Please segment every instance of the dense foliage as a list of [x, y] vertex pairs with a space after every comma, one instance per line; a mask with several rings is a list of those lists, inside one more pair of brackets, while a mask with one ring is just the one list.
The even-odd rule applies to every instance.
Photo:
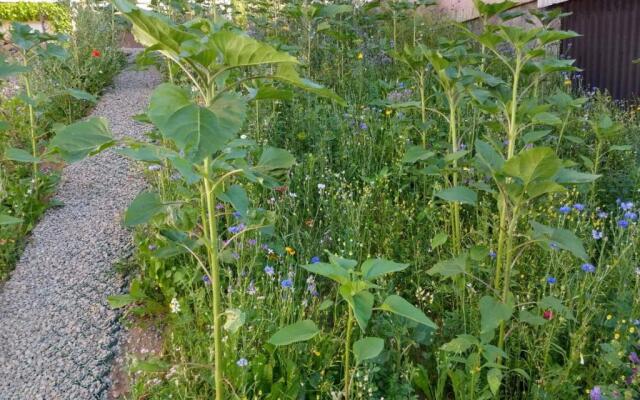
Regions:
[[[131, 398], [304, 399], [638, 399], [640, 356], [640, 272], [638, 260], [638, 109], [581, 86], [580, 71], [557, 53], [558, 43], [578, 34], [556, 29], [563, 14], [557, 9], [522, 12], [510, 0], [489, 5], [475, 0], [480, 16], [478, 29], [432, 19], [427, 10], [432, 1], [371, 2], [361, 6], [290, 1], [236, 1], [227, 9], [211, 8], [200, 2], [154, 2], [155, 11], [145, 11], [124, 0], [115, 0], [114, 4], [130, 22], [135, 36], [146, 48], [137, 63], [162, 69], [167, 81], [153, 92], [147, 112], [136, 119], [151, 123], [148, 142], [127, 142], [118, 152], [146, 164], [153, 188], [140, 194], [126, 212], [123, 223], [136, 227], [137, 248], [129, 293], [109, 298], [113, 307], [123, 307], [133, 323], [159, 325], [164, 333], [165, 351], [158, 357], [131, 361]], [[52, 151], [70, 163], [115, 144], [103, 120], [93, 119], [61, 129], [51, 141]]]
[[0, 4], [0, 20], [18, 22], [38, 22], [44, 19], [55, 30], [59, 32], [67, 32], [71, 30], [71, 15], [70, 8], [62, 4], [54, 3], [30, 2], [4, 2]]
[[0, 77], [3, 81], [0, 107], [1, 123], [0, 151], [2, 162], [0, 170], [0, 281], [6, 277], [15, 263], [24, 242], [24, 238], [33, 227], [42, 213], [50, 206], [55, 206], [51, 199], [61, 165], [57, 160], [39, 156], [47, 153], [49, 139], [54, 130], [61, 124], [70, 123], [85, 115], [96, 100], [96, 96], [110, 83], [123, 64], [124, 58], [118, 47], [119, 34], [112, 20], [111, 13], [82, 8], [77, 10], [76, 29], [68, 34], [38, 33], [27, 26], [14, 22], [6, 36], [10, 41], [10, 47], [6, 55], [1, 58]]

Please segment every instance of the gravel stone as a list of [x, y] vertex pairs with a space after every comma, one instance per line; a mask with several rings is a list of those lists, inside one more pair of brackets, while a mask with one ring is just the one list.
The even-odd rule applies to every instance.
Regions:
[[[127, 206], [146, 185], [142, 172], [133, 162], [110, 150], [65, 168], [56, 197], [64, 203], [63, 207], [50, 209], [33, 231], [30, 241], [10, 279], [0, 287], [0, 400], [106, 399], [110, 384], [109, 375], [111, 364], [117, 353], [119, 336], [118, 313], [109, 308], [106, 299], [108, 295], [122, 293], [126, 288], [125, 279], [114, 271], [113, 264], [131, 255], [134, 248], [131, 233], [122, 226], [122, 215]], [[134, 137], [142, 140], [149, 127], [131, 120], [132, 116], [144, 111], [151, 91], [161, 81], [157, 71], [124, 70], [116, 79], [113, 86], [103, 96], [91, 115], [106, 117], [116, 137]]]

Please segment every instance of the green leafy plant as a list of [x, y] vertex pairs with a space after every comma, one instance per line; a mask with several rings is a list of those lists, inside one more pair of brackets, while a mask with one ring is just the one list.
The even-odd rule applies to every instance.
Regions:
[[[159, 85], [152, 94], [146, 117], [156, 127], [163, 139], [162, 146], [135, 142], [121, 152], [133, 159], [169, 165], [177, 170], [187, 182], [198, 185], [200, 195], [196, 202], [201, 229], [197, 240], [190, 245], [179, 243], [184, 250], [192, 254], [211, 282], [211, 306], [213, 322], [213, 346], [216, 399], [224, 399], [222, 318], [225, 313], [222, 309], [221, 254], [227, 244], [220, 244], [218, 220], [221, 216], [216, 207], [216, 198], [233, 206], [242, 218], [243, 223], [234, 232], [231, 242], [248, 231], [264, 229], [268, 221], [263, 218], [250, 218], [247, 208], [248, 200], [245, 190], [238, 184], [228, 185], [229, 181], [240, 178], [271, 187], [278, 186], [278, 180], [296, 161], [286, 150], [269, 147], [265, 148], [254, 164], [249, 152], [258, 146], [254, 142], [236, 137], [245, 122], [247, 103], [262, 93], [259, 88], [251, 92], [253, 96], [242, 96], [242, 90], [265, 80], [279, 81], [343, 103], [342, 99], [316, 83], [301, 78], [294, 68], [298, 61], [290, 55], [251, 38], [240, 32], [226, 28], [221, 21], [195, 20], [179, 25], [170, 22], [152, 12], [143, 10], [124, 0], [117, 0], [113, 3], [132, 24], [134, 36], [147, 48], [146, 52], [158, 52], [180, 68], [195, 89], [195, 93], [171, 83]], [[78, 138], [72, 130], [59, 132], [53, 140], [57, 150], [66, 161], [73, 161], [100, 150], [111, 143], [110, 136], [97, 131], [95, 136]], [[142, 224], [176, 206], [159, 195], [145, 192], [135, 199], [125, 216], [125, 224], [131, 226]], [[207, 257], [202, 260], [195, 251], [199, 247], [204, 247]]]
[[0, 4], [0, 20], [20, 22], [24, 22], [39, 21], [43, 18], [47, 20], [55, 31], [60, 32], [69, 32], [71, 29], [71, 14], [69, 8], [63, 4], [39, 2], [4, 2]]
[[[374, 337], [363, 337], [352, 344], [352, 333], [354, 322], [360, 327], [362, 333], [365, 333], [374, 310], [384, 311], [398, 315], [433, 329], [437, 329], [436, 324], [419, 309], [400, 296], [396, 295], [389, 295], [378, 306], [374, 307], [375, 297], [371, 290], [382, 289], [373, 282], [386, 275], [404, 270], [410, 265], [399, 263], [379, 258], [365, 260], [357, 270], [358, 262], [329, 253], [329, 263], [315, 263], [302, 266], [308, 272], [326, 277], [338, 283], [338, 292], [347, 305], [346, 335], [344, 347], [343, 361], [344, 399], [350, 399], [352, 382], [351, 369], [351, 354], [352, 352], [358, 365], [365, 360], [377, 357], [384, 348], [384, 342], [382, 338]], [[283, 328], [271, 337], [270, 343], [279, 346], [309, 339], [316, 335], [319, 331], [313, 322], [308, 319]]]

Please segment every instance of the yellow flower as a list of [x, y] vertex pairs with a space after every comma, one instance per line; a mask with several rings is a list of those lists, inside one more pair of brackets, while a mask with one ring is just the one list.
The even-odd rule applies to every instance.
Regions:
[[636, 328], [632, 326], [632, 327], [629, 328], [629, 332], [632, 333], [634, 333], [636, 330]]
[[364, 56], [362, 52], [359, 52], [357, 55], [357, 59], [359, 60], [363, 60]]
[[564, 81], [564, 85], [567, 86], [571, 86], [572, 82], [570, 79], [565, 79]]
[[609, 313], [606, 317], [607, 320], [611, 320], [612, 319], [612, 315], [610, 314]]
[[614, 335], [614, 339], [617, 340], [620, 338], [620, 333], [616, 332]]
[[388, 116], [390, 116], [392, 114], [392, 110], [390, 109], [386, 109], [385, 111], [385, 115]]
[[289, 246], [285, 247], [285, 250], [287, 254], [291, 256], [295, 255], [296, 251], [291, 247], [287, 247]]
[[312, 351], [315, 356], [320, 356], [321, 354], [320, 352], [314, 349], [313, 351]]

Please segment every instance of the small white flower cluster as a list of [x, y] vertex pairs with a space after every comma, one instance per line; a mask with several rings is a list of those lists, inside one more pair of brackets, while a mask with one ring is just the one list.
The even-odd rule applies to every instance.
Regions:
[[172, 313], [179, 313], [181, 310], [180, 304], [178, 300], [175, 297], [171, 300], [170, 305], [170, 309]]

